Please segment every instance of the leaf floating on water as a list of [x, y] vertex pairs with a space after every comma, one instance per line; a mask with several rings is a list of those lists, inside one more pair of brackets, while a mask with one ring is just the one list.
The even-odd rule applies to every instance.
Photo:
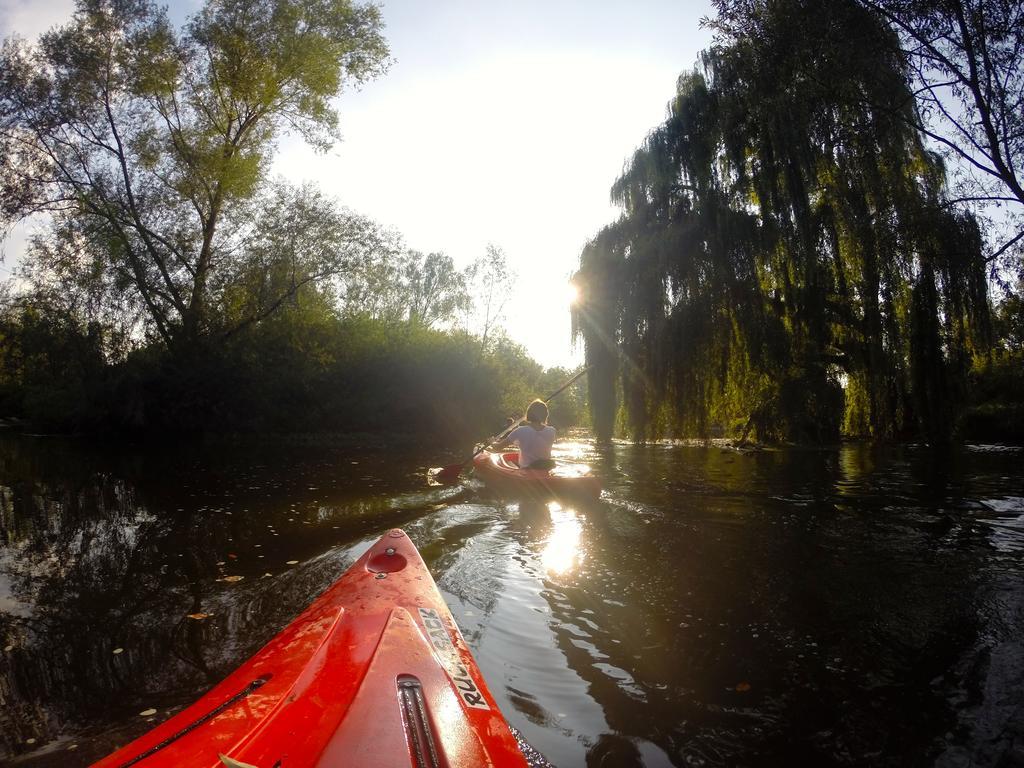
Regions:
[[218, 756], [222, 763], [229, 768], [258, 768], [250, 764], [239, 761], [223, 754], [218, 753]]
[[231, 553], [230, 552], [227, 556], [228, 558], [234, 560], [238, 558], [237, 554]]
[[285, 562], [288, 565], [294, 565], [298, 564], [299, 561], [297, 560], [290, 560]]
[[226, 563], [223, 561], [219, 561], [218, 563], [217, 561], [217, 566], [224, 566]]
[[6, 646], [4, 649], [5, 652], [10, 652], [14, 650], [15, 646], [13, 644]]
[[272, 574], [268, 572], [269, 573], [264, 573], [262, 577], [260, 578], [265, 578], [272, 577]]
[[216, 580], [223, 582], [234, 583], [243, 580], [245, 576], [237, 575], [233, 575], [229, 576], [225, 576]]
[[139, 716], [148, 717], [156, 714], [157, 710], [153, 708], [149, 708], [139, 713]]
[[124, 649], [120, 647], [113, 649], [112, 653], [115, 655], [123, 653]]
[[735, 687], [736, 692], [746, 692], [750, 691], [752, 686], [746, 682], [740, 682]]
[[197, 620], [202, 620], [208, 618], [212, 616], [212, 614], [203, 612], [198, 612], [196, 613], [188, 614], [186, 618]]

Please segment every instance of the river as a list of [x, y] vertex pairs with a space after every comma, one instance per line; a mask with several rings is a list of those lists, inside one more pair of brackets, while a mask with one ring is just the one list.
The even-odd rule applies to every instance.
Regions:
[[601, 501], [578, 508], [530, 505], [490, 498], [473, 480], [452, 489], [425, 486], [426, 467], [460, 458], [415, 447], [396, 452], [312, 445], [108, 446], [0, 431], [0, 765], [84, 766], [188, 704], [276, 634], [386, 529], [402, 526], [418, 545], [507, 719], [556, 766], [1018, 766], [1024, 758], [1024, 448], [974, 445], [937, 453], [925, 447], [851, 444], [822, 451], [787, 449], [741, 453], [716, 445], [596, 445], [583, 439], [558, 442], [556, 454], [592, 464], [605, 483]]

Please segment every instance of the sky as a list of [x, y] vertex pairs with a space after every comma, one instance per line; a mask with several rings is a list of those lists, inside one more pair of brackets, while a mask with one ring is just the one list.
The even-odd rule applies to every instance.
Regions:
[[[460, 267], [469, 264], [492, 244], [501, 248], [518, 275], [507, 309], [508, 334], [545, 366], [580, 363], [583, 351], [571, 347], [567, 284], [586, 241], [619, 215], [609, 200], [609, 188], [645, 135], [663, 120], [679, 74], [694, 68], [699, 52], [710, 44], [710, 33], [700, 27], [700, 18], [713, 14], [709, 2], [558, 0], [523, 0], [513, 3], [476, 0], [390, 0], [380, 3], [393, 62], [386, 75], [340, 97], [342, 141], [325, 155], [315, 153], [295, 139], [282, 139], [273, 170], [296, 183], [312, 181], [349, 208], [401, 233], [408, 247], [424, 252], [445, 251]], [[0, 38], [15, 32], [29, 38], [69, 18], [73, 4], [65, 0], [0, 0]], [[0, 277], [6, 276], [20, 254], [26, 230], [22, 226], [6, 244]], [[180, 22], [199, 5], [196, 0], [170, 2], [171, 17]]]

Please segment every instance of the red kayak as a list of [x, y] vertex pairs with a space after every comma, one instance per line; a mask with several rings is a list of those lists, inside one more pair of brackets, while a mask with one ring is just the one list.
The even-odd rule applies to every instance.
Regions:
[[316, 766], [372, 766], [382, 768], [485, 766], [526, 768], [527, 763], [418, 552], [402, 530], [392, 530], [371, 547], [350, 569], [272, 641], [196, 703], [94, 765], [105, 768], [212, 767], [241, 764], [263, 768], [301, 768]]
[[474, 473], [489, 487], [499, 493], [512, 496], [523, 496], [544, 498], [595, 499], [600, 495], [601, 487], [599, 478], [593, 474], [588, 466], [579, 464], [557, 463], [553, 469], [521, 469], [518, 464], [519, 453], [515, 452], [493, 453], [484, 451], [473, 458]]

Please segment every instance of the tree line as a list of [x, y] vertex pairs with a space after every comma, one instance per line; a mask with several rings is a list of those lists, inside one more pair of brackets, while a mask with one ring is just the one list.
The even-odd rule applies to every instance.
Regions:
[[960, 0], [924, 4], [899, 0], [717, 0], [714, 46], [703, 53], [696, 69], [681, 75], [665, 121], [651, 131], [610, 189], [622, 215], [585, 245], [575, 279], [584, 299], [574, 312], [574, 331], [586, 345], [593, 422], [600, 436], [720, 435], [819, 444], [850, 436], [890, 439], [918, 437], [940, 444], [961, 435], [1012, 437], [1024, 434], [1021, 290], [1024, 285], [1024, 203], [1018, 173], [1024, 159], [1023, 20], [1014, 4]]
[[442, 252], [425, 254], [406, 248], [399, 235], [339, 205], [317, 188], [270, 177], [269, 168], [279, 139], [291, 134], [324, 151], [338, 139], [338, 96], [386, 72], [390, 58], [379, 7], [342, 0], [209, 0], [179, 28], [150, 0], [77, 0], [73, 20], [31, 42], [12, 36], [0, 47], [0, 230], [33, 215], [40, 224], [17, 275], [0, 294], [0, 412], [58, 428], [170, 430], [322, 429], [468, 432], [480, 429], [480, 419], [521, 409], [511, 393], [538, 384], [545, 372], [500, 332], [513, 273], [496, 245], [463, 270]]

